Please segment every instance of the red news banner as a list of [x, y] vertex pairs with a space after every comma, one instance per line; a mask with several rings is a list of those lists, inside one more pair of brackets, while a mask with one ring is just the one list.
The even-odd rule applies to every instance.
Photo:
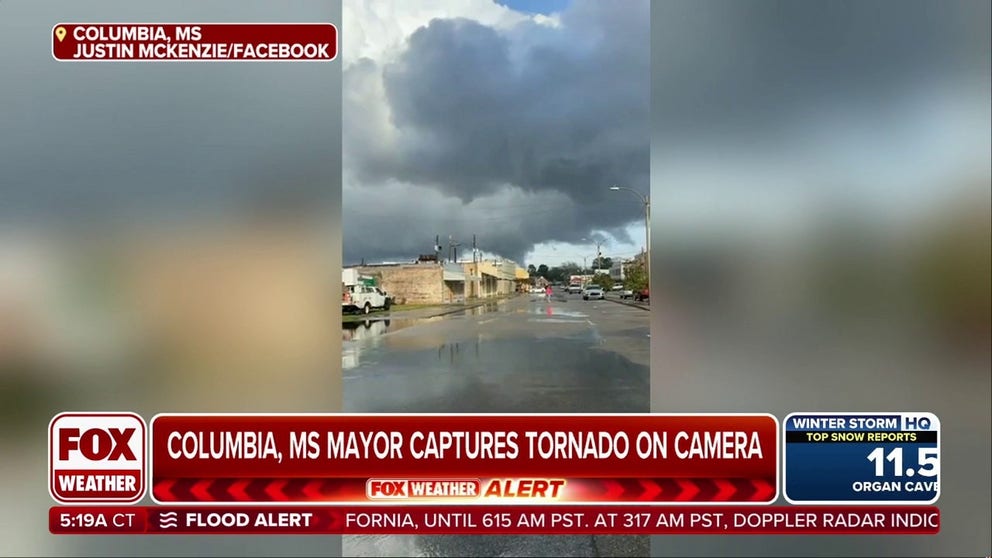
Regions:
[[364, 505], [476, 505], [622, 503], [674, 503], [768, 504], [777, 499], [778, 423], [771, 415], [280, 415], [168, 415], [157, 415], [150, 424], [151, 496], [158, 503], [308, 503]]
[[227, 23], [137, 24], [129, 23], [60, 23], [52, 27], [52, 55], [58, 61], [329, 61], [336, 58], [338, 47], [338, 31], [332, 23], [275, 24]]
[[313, 506], [307, 507], [237, 506], [161, 507], [147, 506], [51, 507], [49, 514], [50, 532], [54, 534], [153, 534], [157, 535], [274, 534], [326, 535], [331, 534], [477, 534], [500, 535], [542, 534], [621, 534], [628, 535], [665, 534], [770, 534], [774, 535], [803, 534], [863, 535], [900, 534], [932, 535], [939, 532], [940, 514], [936, 507], [922, 506], [834, 507], [790, 506], [763, 507], [745, 506], [695, 507], [595, 506], [458, 506]]

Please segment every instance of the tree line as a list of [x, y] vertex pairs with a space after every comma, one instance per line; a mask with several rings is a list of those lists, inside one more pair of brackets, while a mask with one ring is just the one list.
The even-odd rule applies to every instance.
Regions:
[[[564, 262], [558, 266], [548, 266], [544, 264], [536, 266], [532, 264], [528, 266], [528, 271], [531, 277], [541, 277], [553, 283], [559, 282], [567, 283], [571, 275], [579, 275], [594, 274], [596, 269], [607, 270], [612, 267], [612, 259], [605, 257], [600, 260], [599, 267], [590, 269], [573, 262]], [[647, 288], [647, 276], [643, 269], [643, 265], [627, 265], [624, 270], [625, 278], [623, 283], [626, 288], [637, 291]], [[596, 277], [596, 283], [606, 289], [613, 288], [614, 282], [607, 273]]]

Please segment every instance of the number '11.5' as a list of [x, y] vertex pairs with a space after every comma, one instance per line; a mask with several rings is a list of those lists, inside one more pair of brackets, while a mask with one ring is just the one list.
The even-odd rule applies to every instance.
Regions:
[[910, 477], [916, 474], [926, 477], [936, 477], [939, 472], [939, 456], [937, 448], [918, 448], [918, 461], [920, 467], [915, 470], [911, 468], [903, 469], [903, 447], [895, 447], [886, 455], [883, 447], [877, 447], [866, 458], [875, 464], [875, 476], [885, 476], [885, 461], [893, 463], [893, 474], [897, 477], [905, 475]]

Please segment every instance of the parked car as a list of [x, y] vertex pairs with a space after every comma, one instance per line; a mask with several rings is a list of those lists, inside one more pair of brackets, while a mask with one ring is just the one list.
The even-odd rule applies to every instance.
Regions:
[[620, 298], [623, 299], [631, 299], [635, 296], [633, 290], [629, 289], [622, 289], [620, 293]]
[[366, 285], [353, 285], [345, 287], [342, 298], [342, 310], [345, 312], [357, 312], [365, 314], [369, 314], [374, 309], [379, 309], [388, 310], [391, 305], [391, 299], [381, 290], [377, 287]]
[[634, 298], [637, 301], [649, 301], [649, 289], [645, 288], [637, 293]]
[[587, 288], [583, 294], [583, 300], [601, 300], [605, 299], [605, 293], [600, 286], [592, 286]]
[[543, 287], [535, 286], [531, 288], [530, 293], [533, 294], [545, 294], [545, 290]]
[[568, 293], [571, 294], [579, 294], [583, 292], [583, 288], [581, 285], [573, 284], [568, 287]]

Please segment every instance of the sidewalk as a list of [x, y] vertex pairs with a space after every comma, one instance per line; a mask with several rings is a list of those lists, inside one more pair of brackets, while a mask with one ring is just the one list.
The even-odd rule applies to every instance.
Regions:
[[466, 310], [484, 305], [484, 300], [479, 302], [442, 304], [407, 310], [391, 310], [387, 312], [378, 313], [376, 316], [391, 319], [423, 319], [442, 316]]
[[637, 302], [632, 299], [621, 299], [607, 296], [606, 300], [620, 304], [637, 308], [648, 311], [650, 310], [650, 304], [643, 302]]

